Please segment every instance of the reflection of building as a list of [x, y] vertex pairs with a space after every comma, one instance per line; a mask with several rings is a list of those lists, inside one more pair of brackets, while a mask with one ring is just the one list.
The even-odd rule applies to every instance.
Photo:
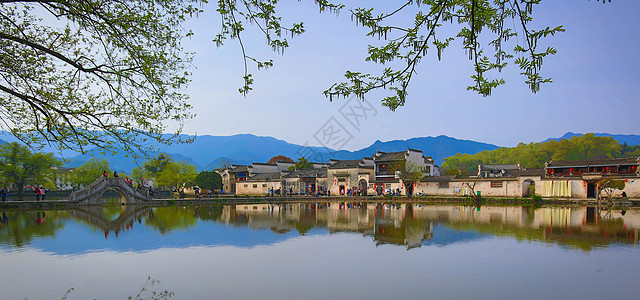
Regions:
[[[351, 232], [371, 236], [377, 245], [384, 244], [401, 245], [411, 249], [439, 238], [437, 228], [442, 226], [464, 231], [477, 232], [486, 234], [512, 236], [523, 239], [562, 244], [586, 250], [614, 243], [638, 244], [640, 235], [640, 210], [604, 210], [598, 211], [594, 208], [584, 207], [551, 207], [534, 209], [530, 207], [512, 206], [484, 206], [480, 207], [448, 205], [392, 205], [360, 204], [349, 208], [347, 203], [317, 203], [276, 205], [270, 204], [249, 204], [227, 206], [223, 209], [222, 220], [229, 224], [249, 226], [259, 229], [269, 229], [276, 232], [287, 232], [294, 229], [302, 234], [311, 228], [325, 228], [332, 232]], [[446, 243], [452, 243], [465, 238], [449, 233], [440, 240]]]
[[[378, 213], [375, 222], [375, 230], [374, 237], [376, 245], [387, 244], [403, 245], [407, 247], [407, 250], [421, 246], [425, 240], [430, 240], [433, 236], [432, 222], [423, 218], [414, 218], [413, 209], [406, 209], [404, 206], [400, 211], [395, 208], [387, 208], [387, 215], [383, 217], [385, 208], [382, 208], [382, 212]], [[401, 219], [397, 218], [402, 215]]]

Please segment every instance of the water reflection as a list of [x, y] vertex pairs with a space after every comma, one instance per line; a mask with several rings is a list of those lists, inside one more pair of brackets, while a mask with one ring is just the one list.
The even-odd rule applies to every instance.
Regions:
[[[638, 245], [640, 226], [640, 213], [639, 209], [619, 210], [603, 210], [592, 207], [548, 207], [538, 208], [515, 206], [477, 206], [404, 204], [388, 205], [365, 203], [333, 203], [213, 205], [209, 206], [177, 207], [117, 206], [104, 207], [94, 206], [79, 207], [65, 211], [20, 211], [2, 212], [0, 221], [0, 246], [20, 248], [30, 244], [37, 238], [44, 240], [64, 239], [65, 226], [69, 226], [71, 230], [82, 230], [75, 227], [79, 224], [92, 229], [94, 233], [101, 232], [106, 240], [116, 239], [120, 241], [99, 245], [116, 249], [138, 250], [165, 247], [181, 247], [189, 245], [215, 245], [219, 243], [241, 246], [252, 246], [272, 243], [298, 235], [346, 232], [360, 234], [373, 240], [376, 245], [396, 245], [404, 247], [408, 250], [425, 245], [444, 245], [492, 236], [501, 236], [524, 240], [558, 244], [573, 249], [587, 251], [612, 244], [627, 245]], [[69, 246], [89, 249], [98, 242], [93, 241], [85, 245], [79, 245], [80, 241], [75, 241]], [[225, 227], [250, 229], [250, 232], [224, 230]], [[132, 235], [128, 240], [121, 237], [125, 233]], [[161, 238], [170, 235], [169, 239]]]

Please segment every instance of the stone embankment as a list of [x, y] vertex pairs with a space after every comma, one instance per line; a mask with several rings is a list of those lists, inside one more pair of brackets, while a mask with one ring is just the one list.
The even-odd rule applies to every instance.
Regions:
[[[404, 196], [396, 197], [338, 197], [317, 197], [305, 196], [283, 197], [256, 197], [224, 196], [223, 197], [209, 198], [155, 199], [141, 203], [133, 203], [128, 205], [162, 206], [175, 205], [201, 205], [224, 204], [269, 203], [302, 203], [331, 202], [355, 202], [378, 203], [422, 203], [445, 204], [476, 205], [480, 204], [487, 205], [580, 205], [584, 206], [607, 205], [616, 205], [632, 207], [640, 207], [640, 199], [617, 199], [613, 201], [602, 201], [598, 204], [595, 199], [563, 198], [559, 199], [551, 198], [540, 198], [536, 199], [526, 198], [488, 198], [450, 197], [446, 198], [440, 197], [415, 197], [409, 198]], [[76, 203], [68, 200], [46, 200], [44, 201], [12, 201], [0, 202], [0, 209], [15, 208], [51, 208], [60, 209], [101, 204]]]

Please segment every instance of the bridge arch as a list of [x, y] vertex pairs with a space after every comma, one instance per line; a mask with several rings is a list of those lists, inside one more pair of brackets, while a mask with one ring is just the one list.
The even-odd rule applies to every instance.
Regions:
[[66, 199], [69, 201], [75, 203], [81, 204], [100, 205], [104, 203], [102, 197], [105, 192], [112, 189], [118, 191], [121, 196], [121, 204], [137, 204], [152, 201], [146, 190], [141, 190], [134, 187], [122, 178], [112, 177], [102, 177], [84, 188], [74, 192]]
[[105, 189], [96, 196], [103, 201], [104, 204], [104, 193], [105, 193], [112, 190], [118, 192], [120, 196], [120, 204], [124, 205], [128, 203], [129, 201], [128, 196], [121, 188], [117, 187], [113, 187]]

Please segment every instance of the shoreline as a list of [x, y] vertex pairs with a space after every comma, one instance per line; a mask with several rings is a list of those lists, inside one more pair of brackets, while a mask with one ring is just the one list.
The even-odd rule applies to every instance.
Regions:
[[[286, 203], [351, 202], [369, 203], [428, 204], [488, 205], [497, 206], [509, 205], [518, 206], [530, 206], [553, 205], [571, 206], [575, 205], [584, 206], [618, 206], [634, 208], [640, 208], [640, 199], [618, 199], [614, 202], [606, 201], [598, 203], [595, 199], [571, 198], [524, 198], [490, 197], [475, 198], [465, 197], [414, 197], [410, 198], [402, 196], [396, 197], [364, 196], [365, 197], [352, 196], [346, 197], [342, 196], [322, 197], [305, 196], [283, 197], [248, 197], [226, 196], [211, 198], [156, 199], [142, 203], [123, 204], [121, 205], [143, 206], [201, 205], [221, 204], [225, 205], [244, 204], [275, 204]], [[42, 201], [26, 200], [24, 201], [12, 201], [0, 202], [0, 209], [15, 208], [54, 208], [59, 209], [92, 206], [99, 206], [103, 204], [95, 204], [73, 203], [66, 200], [48, 200]]]

